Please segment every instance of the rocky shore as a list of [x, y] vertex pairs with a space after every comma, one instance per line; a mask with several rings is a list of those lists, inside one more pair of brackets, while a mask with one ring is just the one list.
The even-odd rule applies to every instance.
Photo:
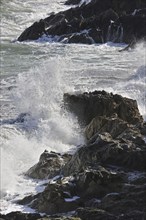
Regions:
[[50, 219], [63, 220], [145, 220], [146, 218], [146, 143], [144, 138], [146, 137], [146, 124], [139, 112], [136, 101], [116, 94], [108, 93], [104, 91], [94, 91], [94, 92], [79, 94], [64, 94], [64, 98], [65, 108], [77, 116], [80, 124], [84, 129], [86, 142], [83, 146], [77, 147], [76, 151], [73, 155], [67, 154], [62, 155], [58, 153], [45, 150], [40, 157], [39, 162], [27, 171], [26, 175], [32, 178], [49, 180], [46, 184], [44, 191], [35, 195], [28, 196], [17, 203], [27, 205], [36, 210], [37, 213], [45, 213], [43, 216], [39, 214], [29, 214], [18, 212], [13, 212], [6, 215], [0, 215], [0, 220], [52, 220]]
[[128, 43], [132, 44], [140, 40], [146, 39], [146, 2], [143, 0], [133, 0], [132, 2], [128, 0], [94, 0], [88, 1], [72, 0], [68, 0], [65, 4], [73, 5], [72, 7], [64, 11], [59, 12], [55, 14], [53, 12], [47, 17], [36, 22], [29, 27], [18, 37], [18, 41], [36, 40], [43, 36], [47, 36], [55, 41], [66, 43], [80, 43], [87, 44], [100, 43], [104, 43], [110, 41], [117, 43], [121, 42]]

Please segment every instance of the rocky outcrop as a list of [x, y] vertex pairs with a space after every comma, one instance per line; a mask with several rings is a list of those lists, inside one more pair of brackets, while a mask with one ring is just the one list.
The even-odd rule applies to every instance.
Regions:
[[46, 149], [41, 155], [38, 163], [29, 169], [26, 173], [26, 175], [32, 178], [39, 179], [47, 179], [51, 178], [60, 174], [61, 167], [70, 159], [71, 155], [66, 154], [62, 155], [58, 154], [60, 153], [51, 152], [49, 153]]
[[78, 116], [79, 122], [86, 125], [90, 123], [92, 119], [98, 116], [104, 116], [111, 117], [114, 115], [113, 114], [120, 118], [121, 119], [131, 124], [139, 124], [143, 123], [143, 121], [142, 117], [139, 112], [136, 100], [128, 99], [116, 94], [108, 93], [104, 91], [93, 91], [95, 92], [90, 93], [92, 92], [77, 95], [65, 94], [64, 96], [64, 100], [66, 104], [68, 109]]
[[[44, 35], [51, 37], [58, 36], [58, 41], [69, 43], [82, 43], [86, 44], [99, 43], [103, 43], [107, 41], [120, 42], [131, 43], [135, 38], [136, 40], [145, 39], [146, 35], [146, 28], [145, 30], [146, 22], [146, 3], [143, 1], [134, 1], [124, 0], [120, 1], [114, 0], [92, 0], [87, 3], [82, 1], [80, 2], [77, 0], [70, 0], [65, 3], [68, 4], [77, 4], [76, 7], [71, 8], [65, 11], [62, 11], [55, 14], [53, 12], [50, 16], [35, 23], [29, 27], [18, 37], [18, 41], [35, 40], [39, 38]], [[86, 32], [86, 34], [82, 32]]]
[[[44, 178], [48, 179], [44, 191], [37, 194], [28, 196], [18, 202], [20, 204], [27, 205], [41, 213], [46, 213], [50, 217], [44, 216], [45, 220], [53, 219], [100, 220], [104, 219], [123, 220], [127, 220], [131, 219], [138, 220], [143, 220], [146, 216], [145, 206], [146, 190], [146, 144], [144, 139], [146, 124], [139, 112], [136, 101], [117, 95], [103, 91], [94, 91], [94, 92], [75, 95], [64, 94], [65, 107], [78, 116], [79, 121], [83, 127], [85, 132], [86, 143], [82, 146], [78, 147], [76, 151], [73, 155], [61, 155], [57, 153], [44, 151], [40, 158], [39, 162], [26, 173], [33, 178]], [[21, 215], [27, 220], [27, 214], [17, 213], [10, 214], [17, 217], [11, 219], [21, 219]], [[1, 218], [7, 220], [9, 214]], [[69, 217], [63, 217], [65, 214], [60, 213], [68, 213]], [[29, 219], [37, 219], [36, 217], [30, 216]]]

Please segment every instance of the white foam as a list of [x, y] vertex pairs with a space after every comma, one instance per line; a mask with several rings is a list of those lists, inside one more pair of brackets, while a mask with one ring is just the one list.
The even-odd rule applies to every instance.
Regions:
[[[24, 122], [25, 123], [18, 123], [11, 125], [3, 125], [1, 129], [2, 140], [1, 153], [2, 163], [1, 172], [1, 180], [2, 178], [1, 187], [2, 197], [6, 198], [9, 193], [9, 200], [13, 200], [14, 198], [21, 197], [31, 192], [35, 191], [36, 184], [33, 180], [24, 179], [23, 173], [38, 161], [40, 155], [46, 148], [48, 151], [65, 152], [75, 149], [74, 148], [79, 144], [83, 143], [83, 139], [80, 134], [80, 129], [74, 116], [67, 112], [65, 110], [63, 106], [63, 94], [66, 89], [64, 84], [61, 79], [62, 77], [63, 64], [61, 65], [60, 61], [54, 60], [43, 62], [42, 66], [31, 69], [28, 73], [21, 74], [19, 75], [16, 83], [17, 87], [13, 92], [12, 98], [17, 110], [18, 114], [25, 112], [25, 113], [29, 113]], [[1, 208], [5, 210], [5, 207]]]

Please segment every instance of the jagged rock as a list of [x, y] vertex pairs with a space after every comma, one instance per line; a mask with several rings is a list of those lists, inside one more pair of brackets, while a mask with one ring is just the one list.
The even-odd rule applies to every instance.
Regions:
[[82, 169], [84, 170], [75, 174], [74, 175], [74, 183], [76, 186], [76, 190], [77, 194], [81, 197], [83, 201], [85, 201], [90, 198], [97, 198], [99, 199], [108, 193], [120, 191], [125, 180], [125, 178], [124, 174], [116, 172], [111, 172], [104, 168], [105, 167], [98, 166], [94, 168], [90, 168], [90, 164], [89, 167], [86, 169]]
[[61, 180], [54, 183], [50, 183], [45, 189], [38, 197], [36, 200], [32, 201], [30, 206], [40, 212], [50, 214], [63, 213], [75, 210], [79, 205], [80, 200], [78, 196], [74, 195], [75, 194], [74, 189], [74, 185], [70, 183], [66, 182], [64, 184]]
[[46, 33], [45, 30], [45, 24], [44, 20], [41, 19], [39, 22], [35, 22], [33, 25], [28, 28], [18, 37], [18, 41], [19, 41], [22, 42], [20, 41], [32, 40], [36, 40], [42, 36], [42, 35]]
[[70, 175], [79, 171], [86, 169], [89, 165], [93, 167], [98, 164], [106, 165], [110, 164], [119, 166], [126, 167], [129, 169], [143, 170], [144, 171], [146, 167], [146, 145], [141, 145], [138, 147], [131, 141], [127, 141], [123, 139], [119, 140], [113, 140], [111, 136], [107, 133], [102, 133], [104, 134], [97, 134], [97, 135], [94, 141], [86, 145], [81, 147], [76, 151], [71, 160], [67, 163], [63, 169], [65, 175]]
[[64, 101], [66, 105], [69, 110], [77, 115], [80, 123], [86, 125], [90, 123], [92, 119], [96, 117], [97, 116], [103, 116], [110, 117], [114, 114], [117, 114], [118, 117], [123, 120], [129, 123], [134, 124], [141, 124], [143, 121], [142, 117], [139, 112], [136, 100], [133, 100], [116, 94], [108, 93], [104, 91], [96, 91], [92, 92], [75, 95], [67, 94], [64, 95]]
[[38, 179], [51, 178], [55, 176], [60, 174], [61, 170], [61, 167], [69, 160], [70, 156], [70, 155], [67, 154], [61, 155], [59, 153], [51, 152], [49, 153], [46, 149], [41, 155], [38, 163], [29, 169], [26, 173], [29, 177]]
[[[123, 0], [122, 2], [118, 0], [91, 0], [88, 4], [84, 3], [72, 8], [57, 13], [53, 13], [45, 19], [42, 19], [38, 22], [36, 22], [28, 28], [18, 37], [18, 41], [35, 40], [39, 38], [44, 34], [54, 36], [58, 36], [63, 37], [64, 34], [68, 39], [68, 34], [75, 34], [73, 35], [81, 34], [84, 30], [94, 29], [94, 41], [89, 42], [89, 40], [84, 41], [83, 43], [101, 43], [111, 40], [115, 42], [122, 42], [131, 43], [135, 37], [136, 41], [143, 38], [146, 38], [146, 33], [145, 29], [146, 21], [145, 10], [146, 4], [141, 1], [135, 1]], [[99, 33], [97, 33], [97, 38], [95, 35], [95, 29], [101, 31], [100, 34], [101, 36], [99, 38]], [[82, 43], [80, 38], [74, 40], [74, 43]], [[67, 3], [79, 3], [79, 0], [72, 0]], [[111, 27], [110, 33], [108, 33], [111, 20], [113, 25]], [[107, 38], [107, 34], [111, 34], [108, 40]], [[72, 41], [70, 40], [64, 42], [72, 43]]]
[[85, 135], [88, 140], [96, 137], [92, 137], [97, 133], [109, 132], [108, 133], [114, 138], [124, 138], [127, 140], [131, 140], [133, 136], [135, 138], [137, 135], [137, 142], [139, 137], [139, 142], [143, 143], [144, 145], [144, 142], [140, 133], [140, 130], [133, 125], [129, 124], [121, 119], [117, 117], [117, 115], [116, 114], [110, 117], [98, 116], [92, 119], [92, 121], [86, 126], [85, 131]]
[[131, 219], [138, 220], [139, 218], [145, 219], [146, 214], [144, 209], [145, 205], [146, 189], [146, 172], [146, 144], [142, 135], [145, 134], [145, 124], [138, 110], [136, 101], [117, 95], [103, 91], [95, 91], [95, 92], [76, 95], [65, 94], [64, 98], [66, 107], [74, 112], [79, 117], [79, 121], [85, 125], [85, 132], [87, 139], [85, 145], [78, 147], [74, 155], [61, 155], [57, 153], [45, 151], [40, 157], [39, 163], [27, 172], [35, 178], [52, 178], [47, 181], [44, 191], [37, 194], [28, 196], [18, 202], [21, 204], [27, 205], [39, 212], [55, 216], [46, 217], [45, 220], [49, 220], [57, 215], [59, 219], [67, 219], [62, 217], [58, 213], [63, 213], [75, 211], [75, 217], [69, 218], [73, 220], [74, 218], [87, 220], [108, 219], [127, 220]]

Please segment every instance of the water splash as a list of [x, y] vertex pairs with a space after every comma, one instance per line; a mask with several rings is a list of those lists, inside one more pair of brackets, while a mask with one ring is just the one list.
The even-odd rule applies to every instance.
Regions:
[[23, 74], [19, 74], [16, 83], [16, 87], [13, 91], [13, 94], [11, 98], [15, 104], [18, 114], [24, 113], [28, 113], [24, 120], [13, 124], [3, 124], [1, 127], [1, 137], [2, 141], [1, 150], [1, 171], [2, 180], [1, 185], [1, 197], [6, 198], [10, 193], [9, 200], [13, 199], [18, 196], [26, 194], [31, 191], [33, 185], [30, 179], [29, 187], [26, 186], [26, 182], [22, 174], [29, 168], [37, 162], [41, 153], [46, 149], [49, 151], [55, 151], [61, 153], [74, 150], [77, 145], [83, 143], [83, 139], [80, 133], [80, 129], [76, 118], [70, 113], [66, 112], [63, 106], [63, 95], [67, 88], [65, 83], [62, 79], [62, 75], [64, 71], [63, 61], [58, 60], [46, 60], [41, 66], [33, 68], [28, 72]]

